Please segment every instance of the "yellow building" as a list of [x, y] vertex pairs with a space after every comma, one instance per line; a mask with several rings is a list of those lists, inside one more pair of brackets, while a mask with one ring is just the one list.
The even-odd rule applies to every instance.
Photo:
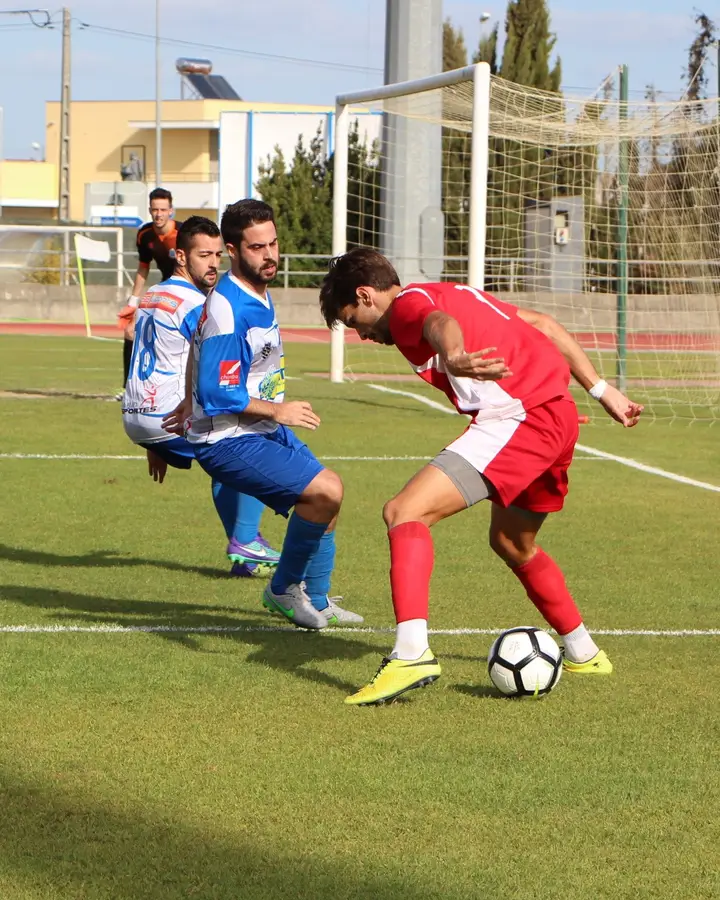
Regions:
[[[320, 133], [328, 155], [332, 151], [334, 107], [247, 102], [239, 100], [197, 99], [162, 101], [162, 160], [161, 185], [172, 192], [178, 219], [199, 213], [215, 218], [227, 203], [256, 193], [259, 167], [279, 148], [290, 162], [299, 137], [307, 144]], [[147, 194], [155, 185], [155, 101], [72, 101], [70, 115], [70, 217], [73, 222], [91, 224], [134, 224], [106, 221], [106, 217], [147, 219]], [[4, 220], [57, 220], [59, 184], [60, 104], [55, 101], [46, 103], [46, 161], [7, 161], [0, 163], [0, 197], [4, 205]], [[362, 117], [361, 130], [371, 142], [379, 135], [380, 117], [371, 113]], [[121, 170], [133, 161], [139, 180], [122, 180]]]
[[[257, 121], [257, 116], [272, 116], [271, 122], [281, 126], [281, 119], [290, 117], [293, 146], [306, 124], [296, 118], [310, 116], [314, 127], [331, 112], [329, 108], [216, 100], [179, 100], [162, 102], [162, 162], [161, 185], [172, 191], [179, 219], [194, 213], [215, 215], [219, 207], [221, 120], [228, 114], [240, 114], [245, 121]], [[70, 214], [73, 221], [85, 221], [89, 218], [86, 200], [87, 184], [130, 186], [121, 180], [121, 168], [134, 155], [139, 159], [144, 175], [142, 181], [151, 188], [155, 186], [155, 105], [153, 101], [117, 101], [95, 102], [75, 101], [71, 105], [70, 194]], [[59, 162], [59, 138], [60, 106], [58, 102], [48, 102], [46, 106], [46, 129], [47, 165], [56, 175], [47, 198], [57, 200], [57, 169]], [[275, 128], [274, 143], [263, 140], [249, 156], [271, 153], [275, 145], [288, 143]], [[247, 195], [250, 178], [238, 185], [236, 197]], [[146, 208], [139, 214], [146, 218]]]

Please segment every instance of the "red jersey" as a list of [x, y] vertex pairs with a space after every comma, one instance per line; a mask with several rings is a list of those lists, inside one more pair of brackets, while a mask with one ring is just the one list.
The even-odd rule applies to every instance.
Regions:
[[[557, 398], [572, 399], [569, 392], [570, 369], [562, 354], [544, 334], [518, 316], [516, 307], [497, 299], [490, 294], [462, 284], [446, 283], [409, 284], [396, 297], [392, 304], [389, 323], [391, 335], [396, 345], [422, 379], [445, 393], [459, 412], [470, 414], [476, 419], [512, 417]], [[489, 355], [503, 358], [513, 375], [496, 382], [447, 375], [441, 359], [423, 337], [423, 327], [426, 317], [435, 310], [440, 310], [457, 320], [463, 333], [465, 350], [471, 352], [490, 347], [498, 348]]]

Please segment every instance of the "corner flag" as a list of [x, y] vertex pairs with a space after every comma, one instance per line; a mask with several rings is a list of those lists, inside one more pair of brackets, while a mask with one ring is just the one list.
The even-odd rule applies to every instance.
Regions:
[[87, 337], [91, 337], [91, 330], [82, 260], [101, 262], [109, 262], [111, 258], [110, 244], [106, 242], [93, 240], [81, 234], [75, 233], [74, 238], [78, 274], [84, 313]]

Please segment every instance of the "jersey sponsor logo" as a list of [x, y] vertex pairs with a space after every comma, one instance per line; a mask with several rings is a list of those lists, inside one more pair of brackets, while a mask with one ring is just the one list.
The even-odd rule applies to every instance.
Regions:
[[172, 313], [176, 312], [183, 301], [168, 292], [156, 291], [147, 293], [140, 302], [139, 307], [145, 309], [157, 309]]
[[265, 343], [260, 352], [261, 357], [263, 360], [267, 359], [271, 352], [272, 352], [273, 346], [270, 342]]
[[226, 387], [238, 386], [240, 381], [241, 360], [224, 360], [220, 361], [219, 374], [219, 386]]
[[123, 415], [124, 414], [146, 414], [153, 413], [157, 411], [157, 407], [153, 405], [154, 406], [132, 407], [122, 407], [121, 411]]
[[275, 400], [277, 396], [284, 393], [285, 389], [285, 375], [284, 368], [270, 372], [268, 372], [259, 384], [258, 391], [260, 398], [264, 400], [271, 401]]

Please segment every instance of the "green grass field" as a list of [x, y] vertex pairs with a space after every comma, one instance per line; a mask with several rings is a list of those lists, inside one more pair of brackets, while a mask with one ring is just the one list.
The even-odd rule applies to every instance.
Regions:
[[[175, 898], [349, 900], [585, 897], [708, 900], [719, 897], [720, 635], [652, 636], [637, 631], [718, 630], [720, 607], [716, 545], [719, 494], [578, 452], [567, 509], [546, 524], [542, 545], [560, 561], [591, 629], [634, 632], [598, 637], [617, 669], [608, 679], [563, 678], [554, 694], [541, 701], [507, 701], [492, 691], [485, 667], [490, 634], [437, 634], [431, 643], [445, 670], [439, 683], [389, 707], [345, 708], [343, 697], [368, 679], [392, 641], [386, 538], [379, 511], [422, 462], [379, 457], [432, 457], [465, 423], [405, 397], [379, 393], [362, 382], [337, 386], [303, 373], [325, 370], [327, 347], [288, 345], [291, 396], [311, 400], [324, 423], [307, 441], [344, 479], [346, 490], [334, 589], [365, 616], [368, 629], [310, 634], [279, 626], [260, 609], [261, 582], [230, 581], [205, 474], [171, 472], [162, 487], [150, 482], [142, 459], [109, 459], [139, 455], [122, 433], [119, 404], [70, 395], [109, 395], [117, 389], [121, 345], [73, 338], [0, 337], [1, 477], [0, 557], [0, 899], [5, 900], [171, 900]], [[541, 624], [533, 607], [486, 545], [487, 509], [477, 508], [437, 527], [430, 627], [446, 631]], [[581, 444], [702, 481], [720, 485], [717, 427], [656, 421], [629, 432], [607, 425], [582, 426]], [[268, 514], [263, 530], [281, 541], [284, 523]], [[59, 392], [53, 397], [8, 396], [11, 391]], [[32, 459], [31, 454], [101, 458]]]

